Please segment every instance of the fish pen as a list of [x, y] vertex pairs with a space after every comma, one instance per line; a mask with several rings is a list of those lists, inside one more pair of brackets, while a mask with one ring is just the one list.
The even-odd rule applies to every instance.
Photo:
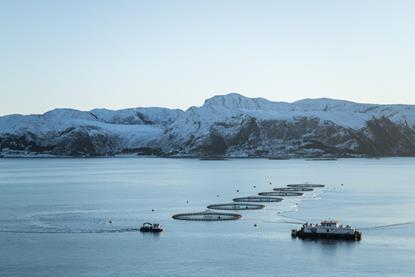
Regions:
[[272, 190], [277, 191], [285, 192], [289, 191], [304, 192], [314, 191], [313, 190], [313, 188], [303, 187], [284, 187], [280, 188], [275, 188]]
[[291, 184], [287, 185], [287, 187], [300, 188], [321, 188], [326, 186], [322, 184], [309, 184], [305, 183], [307, 184]]
[[285, 197], [294, 196], [302, 196], [303, 194], [302, 192], [292, 191], [275, 191], [271, 192], [262, 192], [258, 193], [258, 195], [263, 196], [287, 196]]
[[257, 210], [262, 209], [266, 206], [265, 205], [259, 204], [239, 203], [229, 203], [225, 204], [215, 204], [209, 205], [206, 207], [210, 209], [223, 210]]
[[248, 197], [244, 197], [234, 198], [233, 201], [236, 202], [262, 202], [266, 203], [273, 202], [280, 202], [284, 199], [282, 198], [275, 197], [259, 196], [250, 196]]
[[189, 213], [182, 213], [173, 215], [172, 218], [177, 220], [198, 221], [221, 221], [238, 220], [242, 217], [240, 214], [230, 213], [223, 213], [208, 211], [203, 211], [205, 212]]

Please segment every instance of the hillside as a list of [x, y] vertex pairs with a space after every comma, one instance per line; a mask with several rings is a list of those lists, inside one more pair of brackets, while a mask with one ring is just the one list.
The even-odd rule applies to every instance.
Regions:
[[415, 156], [415, 105], [388, 105], [362, 104], [339, 100], [327, 99], [306, 99], [290, 103], [269, 101], [262, 98], [249, 98], [233, 93], [209, 98], [201, 107], [192, 107], [184, 111], [176, 109], [156, 108], [136, 108], [117, 110], [96, 109], [89, 111], [81, 111], [70, 109], [56, 109], [41, 115], [11, 115], [0, 117], [0, 155], [5, 157], [22, 156], [107, 156], [125, 154], [142, 155], [177, 156], [278, 157], [344, 157], [367, 156]]

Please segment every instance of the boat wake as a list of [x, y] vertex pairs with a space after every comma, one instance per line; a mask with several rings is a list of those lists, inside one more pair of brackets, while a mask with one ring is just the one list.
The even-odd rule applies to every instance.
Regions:
[[84, 234], [105, 233], [117, 233], [134, 232], [139, 231], [139, 228], [120, 228], [118, 229], [78, 229], [70, 230], [72, 229], [50, 230], [20, 230], [6, 229], [0, 230], [0, 233], [5, 233], [26, 234]]

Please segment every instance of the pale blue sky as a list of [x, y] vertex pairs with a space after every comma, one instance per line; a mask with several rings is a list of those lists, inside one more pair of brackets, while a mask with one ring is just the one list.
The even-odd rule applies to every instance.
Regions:
[[263, 97], [277, 101], [293, 101], [303, 98], [331, 97], [363, 102], [386, 103], [415, 103], [415, 1], [243, 1], [220, 0], [216, 1], [82, 1], [0, 0], [0, 114], [21, 113], [40, 113], [56, 107], [70, 107], [84, 110], [99, 107], [115, 109], [142, 106], [160, 106], [186, 108], [192, 105], [201, 105], [205, 99], [214, 95], [236, 92], [253, 97]]

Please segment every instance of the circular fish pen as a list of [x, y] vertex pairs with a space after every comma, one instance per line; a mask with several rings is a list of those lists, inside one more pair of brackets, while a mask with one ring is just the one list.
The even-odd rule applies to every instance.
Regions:
[[244, 197], [234, 198], [233, 201], [236, 202], [261, 202], [265, 203], [274, 202], [280, 202], [284, 199], [276, 197], [258, 196], [250, 196], [248, 197]]
[[285, 192], [291, 191], [300, 192], [306, 192], [313, 191], [313, 188], [303, 187], [283, 187], [281, 188], [275, 188], [272, 190], [276, 191]]
[[300, 188], [321, 188], [326, 186], [322, 184], [290, 184], [288, 185], [287, 186], [287, 187]]
[[238, 220], [242, 217], [240, 214], [230, 213], [223, 213], [208, 211], [203, 211], [205, 212], [189, 213], [182, 213], [173, 215], [172, 218], [177, 220], [198, 221], [221, 221]]
[[271, 192], [262, 192], [258, 193], [258, 195], [263, 196], [287, 196], [285, 197], [292, 196], [302, 196], [303, 194], [302, 192], [294, 191], [275, 191]]
[[209, 205], [206, 207], [210, 209], [223, 210], [255, 210], [262, 209], [266, 206], [261, 204], [240, 203], [228, 203], [226, 204], [215, 204]]

